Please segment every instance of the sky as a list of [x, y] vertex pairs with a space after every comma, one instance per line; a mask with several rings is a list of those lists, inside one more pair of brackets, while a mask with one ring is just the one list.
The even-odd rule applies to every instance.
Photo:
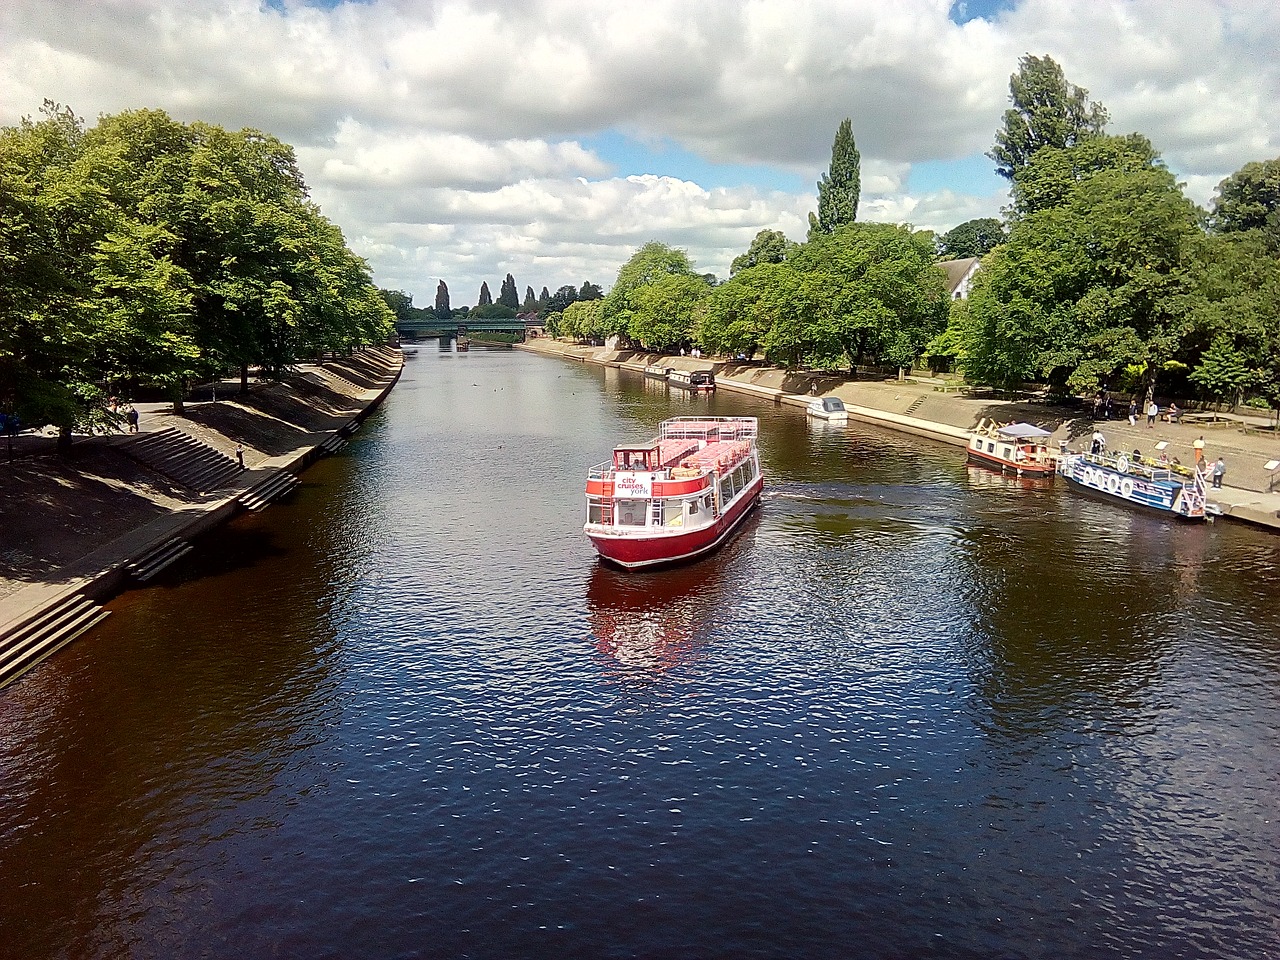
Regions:
[[999, 215], [1008, 191], [986, 156], [1008, 103], [1008, 81], [1023, 54], [1050, 55], [1111, 114], [1110, 132], [1148, 135], [1194, 201], [1207, 206], [1218, 183], [1247, 162], [1280, 157], [1280, 2], [1273, 0], [364, 0], [357, 2], [283, 0], [0, 0], [0, 125], [37, 115], [44, 98], [69, 106], [88, 122], [130, 108], [161, 108], [177, 119], [264, 130], [293, 145], [313, 198], [372, 269], [375, 284], [410, 293], [418, 306], [433, 304], [438, 280], [447, 281], [453, 306], [474, 304], [483, 281], [495, 295], [509, 272], [522, 292], [590, 281], [609, 289], [621, 265], [647, 241], [686, 249], [698, 270], [727, 278], [731, 262], [762, 228], [802, 241], [839, 122], [849, 116], [861, 158], [861, 220], [907, 223], [941, 233], [971, 218]]

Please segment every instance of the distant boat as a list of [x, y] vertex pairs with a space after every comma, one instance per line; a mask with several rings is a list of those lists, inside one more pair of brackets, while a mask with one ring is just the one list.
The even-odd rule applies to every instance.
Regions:
[[672, 369], [667, 379], [670, 385], [694, 393], [702, 392], [707, 393], [714, 392], [716, 388], [714, 374], [711, 370], [685, 371]]
[[807, 414], [818, 419], [836, 422], [845, 422], [848, 418], [848, 413], [842, 400], [837, 397], [823, 397], [811, 401], [807, 407]]
[[465, 337], [458, 337], [455, 348], [457, 352], [465, 352], [469, 351], [470, 340]]
[[1055, 473], [1056, 456], [1049, 451], [1046, 442], [1051, 432], [1027, 423], [1017, 423], [1001, 426], [983, 419], [972, 432], [968, 446], [968, 458], [970, 462], [1019, 476], [1036, 477], [1050, 477]]
[[655, 366], [646, 366], [644, 369], [644, 376], [654, 379], [667, 380], [673, 369], [669, 367]]

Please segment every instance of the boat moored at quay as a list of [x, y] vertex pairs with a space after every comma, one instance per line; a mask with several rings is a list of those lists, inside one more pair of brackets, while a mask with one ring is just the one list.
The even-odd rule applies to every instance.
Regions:
[[616, 446], [611, 459], [591, 468], [586, 483], [587, 518], [583, 530], [605, 561], [630, 570], [688, 562], [710, 553], [728, 540], [760, 498], [763, 486], [757, 446], [758, 422], [755, 417], [676, 417], [661, 422], [657, 438], [642, 444]]
[[968, 458], [970, 462], [1023, 477], [1050, 477], [1055, 473], [1056, 456], [1050, 453], [1047, 444], [1051, 432], [1027, 423], [1012, 423], [1004, 426], [985, 420], [980, 421], [971, 434], [968, 446]]
[[1201, 469], [1181, 468], [1144, 458], [1131, 458], [1122, 454], [1090, 453], [1072, 453], [1059, 458], [1058, 471], [1075, 489], [1130, 505], [1193, 521], [1200, 521], [1219, 512], [1216, 505], [1207, 502], [1205, 475]]
[[716, 388], [714, 374], [711, 370], [688, 371], [672, 369], [667, 378], [669, 385], [685, 390], [691, 393], [709, 393], [714, 392]]

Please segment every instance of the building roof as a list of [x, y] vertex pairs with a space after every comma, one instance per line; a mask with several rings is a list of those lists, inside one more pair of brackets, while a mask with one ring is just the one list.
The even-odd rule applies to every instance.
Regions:
[[979, 262], [979, 258], [972, 257], [959, 259], [939, 261], [938, 266], [942, 267], [946, 274], [948, 293], [953, 294], [966, 277], [970, 275], [974, 268]]

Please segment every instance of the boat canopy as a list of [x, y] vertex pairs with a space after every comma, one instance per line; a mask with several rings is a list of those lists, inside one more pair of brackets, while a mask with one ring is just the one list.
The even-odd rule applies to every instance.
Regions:
[[1002, 437], [1010, 439], [1035, 438], [1044, 438], [1052, 436], [1051, 432], [1027, 423], [1013, 423], [999, 428], [997, 432]]

